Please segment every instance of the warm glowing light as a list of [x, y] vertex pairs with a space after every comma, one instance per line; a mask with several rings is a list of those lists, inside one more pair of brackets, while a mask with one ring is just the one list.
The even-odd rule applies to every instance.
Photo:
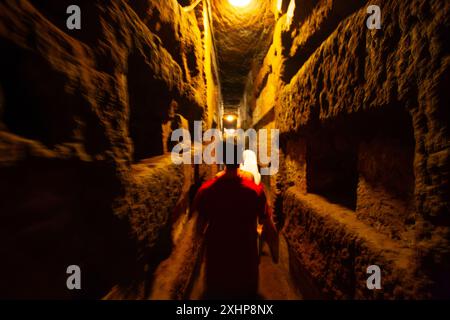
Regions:
[[244, 7], [248, 6], [252, 1], [253, 0], [229, 0], [229, 2], [232, 6], [237, 7], [243, 8]]
[[291, 24], [293, 19], [296, 6], [295, 0], [291, 0], [291, 1], [288, 7], [286, 22], [286, 26], [290, 26]]
[[283, 1], [284, 0], [278, 0], [277, 4], [277, 8], [278, 12], [281, 12], [282, 11]]
[[225, 118], [226, 121], [228, 122], [232, 122], [236, 120], [236, 116], [232, 115], [227, 115]]

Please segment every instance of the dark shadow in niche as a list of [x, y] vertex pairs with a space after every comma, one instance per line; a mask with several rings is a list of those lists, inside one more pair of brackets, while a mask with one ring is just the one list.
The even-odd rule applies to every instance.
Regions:
[[347, 207], [353, 210], [356, 210], [356, 193], [358, 181], [357, 162], [357, 144], [351, 136], [346, 130], [338, 125], [331, 124], [323, 126], [308, 138], [307, 149], [307, 192], [322, 195], [330, 201]]
[[145, 58], [140, 52], [135, 52], [130, 55], [128, 62], [128, 89], [130, 109], [130, 136], [134, 145], [134, 161], [137, 162], [144, 159], [164, 154], [162, 124], [168, 117], [168, 111], [172, 98], [168, 87], [163, 81], [155, 78], [154, 73], [150, 66], [146, 63]]
[[198, 62], [195, 51], [195, 47], [190, 47], [188, 51], [186, 56], [187, 64], [191, 77], [195, 77], [199, 75], [200, 72]]
[[314, 193], [326, 197], [329, 201], [343, 205], [353, 210], [356, 209], [358, 179], [362, 176], [369, 185], [380, 187], [393, 198], [408, 203], [412, 202], [414, 190], [414, 170], [413, 166], [415, 143], [411, 117], [405, 109], [397, 103], [371, 110], [335, 118], [318, 124], [308, 135], [307, 158], [307, 189], [309, 193]]
[[[80, 161], [54, 160], [42, 159], [21, 163], [14, 167], [0, 169], [0, 190], [4, 198], [0, 204], [0, 238], [2, 245], [0, 249], [2, 260], [0, 271], [3, 276], [0, 293], [1, 299], [100, 299], [116, 284], [128, 279], [138, 272], [138, 253], [135, 241], [130, 235], [129, 225], [126, 219], [121, 219], [114, 214], [111, 204], [120, 192], [121, 186], [113, 167], [106, 163], [84, 163]], [[67, 275], [66, 270], [69, 265], [79, 265], [82, 273], [82, 290], [68, 290], [66, 286]]]
[[360, 128], [358, 136], [360, 137], [360, 152], [358, 170], [363, 177], [370, 183], [374, 185], [381, 185], [389, 194], [398, 199], [407, 202], [412, 201], [415, 180], [413, 162], [414, 164], [415, 141], [411, 115], [405, 109], [399, 106], [392, 106], [366, 113], [363, 118], [358, 120]]
[[3, 122], [11, 132], [30, 139], [37, 140], [49, 146], [71, 140], [76, 124], [74, 117], [82, 100], [75, 95], [67, 92], [66, 85], [68, 81], [67, 75], [57, 70], [43, 58], [30, 51], [25, 51], [10, 42], [2, 40], [0, 44], [0, 49], [2, 56], [0, 63], [0, 84], [4, 90]]

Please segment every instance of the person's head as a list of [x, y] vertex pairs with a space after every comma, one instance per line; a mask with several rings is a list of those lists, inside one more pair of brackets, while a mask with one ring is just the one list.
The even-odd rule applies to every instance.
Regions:
[[245, 150], [243, 153], [243, 159], [244, 165], [248, 165], [257, 166], [257, 157], [255, 152], [251, 150]]
[[260, 184], [261, 178], [261, 176], [259, 172], [258, 167], [257, 157], [255, 152], [251, 150], [245, 150], [243, 154], [243, 164], [240, 165], [240, 169], [244, 171], [248, 172], [252, 174], [254, 178], [254, 182], [257, 184]]
[[239, 168], [242, 157], [242, 151], [235, 142], [229, 141], [224, 141], [223, 146], [223, 160], [228, 170], [236, 170]]

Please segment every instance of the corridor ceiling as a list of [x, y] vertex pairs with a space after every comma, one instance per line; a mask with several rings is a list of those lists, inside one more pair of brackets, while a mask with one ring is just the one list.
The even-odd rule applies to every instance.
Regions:
[[272, 8], [274, 3], [270, 0], [252, 0], [248, 6], [244, 7], [233, 7], [228, 0], [211, 0], [212, 4], [214, 33], [218, 55], [222, 91], [225, 108], [234, 107], [238, 105], [243, 95], [248, 74], [253, 68], [257, 68], [264, 58], [271, 44], [275, 22], [274, 14]]

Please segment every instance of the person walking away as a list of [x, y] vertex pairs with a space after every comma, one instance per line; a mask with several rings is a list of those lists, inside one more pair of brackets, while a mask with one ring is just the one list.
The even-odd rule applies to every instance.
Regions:
[[[198, 230], [205, 238], [205, 249], [206, 285], [204, 297], [208, 299], [253, 299], [257, 298], [259, 272], [258, 267], [257, 224], [265, 221], [267, 214], [266, 196], [263, 187], [255, 184], [251, 175], [239, 170], [236, 145], [232, 145], [234, 152], [233, 160], [226, 164], [225, 170], [213, 179], [205, 183], [199, 190], [194, 200], [193, 209], [198, 212]], [[231, 147], [225, 145], [224, 151]]]

